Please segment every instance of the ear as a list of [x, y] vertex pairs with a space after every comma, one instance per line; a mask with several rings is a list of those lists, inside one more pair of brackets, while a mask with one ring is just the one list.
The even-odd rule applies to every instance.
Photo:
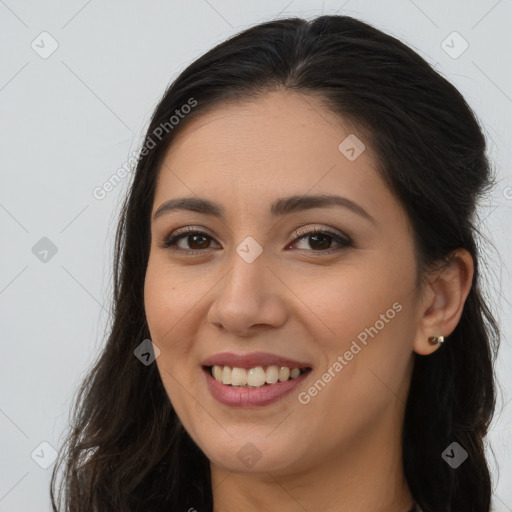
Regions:
[[[453, 332], [461, 317], [465, 301], [471, 289], [474, 271], [473, 259], [468, 251], [464, 249], [458, 249], [450, 254], [445, 265], [428, 276], [427, 281], [424, 285], [421, 302], [418, 312], [418, 325], [413, 346], [415, 352], [422, 355], [428, 355], [438, 349], [440, 345], [431, 345], [428, 341], [429, 336], [448, 336]], [[449, 344], [449, 339], [444, 341]]]

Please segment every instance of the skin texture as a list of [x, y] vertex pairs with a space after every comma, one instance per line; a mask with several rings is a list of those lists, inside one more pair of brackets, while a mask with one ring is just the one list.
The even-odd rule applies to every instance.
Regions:
[[[410, 226], [405, 212], [378, 175], [376, 158], [369, 147], [351, 162], [337, 147], [352, 132], [364, 142], [364, 137], [324, 107], [317, 98], [281, 90], [244, 103], [225, 105], [190, 122], [170, 146], [159, 174], [153, 211], [170, 198], [199, 197], [215, 201], [225, 207], [225, 219], [190, 211], [173, 211], [153, 221], [151, 249], [144, 290], [146, 313], [152, 339], [161, 352], [156, 362], [168, 395], [185, 428], [210, 460], [215, 511], [260, 510], [354, 511], [406, 512], [412, 504], [412, 498], [402, 473], [400, 432], [415, 352], [426, 356], [439, 348], [428, 343], [428, 336], [450, 334], [458, 323], [471, 283], [473, 268], [470, 254], [460, 249], [447, 267], [432, 273], [421, 289], [416, 286], [417, 265]], [[226, 351], [244, 354], [260, 350], [309, 362], [313, 370], [300, 388], [275, 403], [257, 408], [232, 408], [218, 403], [208, 390], [200, 362], [212, 355]], [[340, 206], [317, 208], [273, 218], [269, 206], [276, 199], [296, 194], [337, 194], [348, 198], [367, 210], [373, 221]], [[401, 308], [361, 349], [307, 404], [299, 403], [298, 391], [306, 391], [347, 351], [360, 332], [374, 325], [397, 302]], [[188, 225], [208, 234], [206, 239], [185, 237], [180, 240], [181, 254], [160, 246], [165, 237]], [[302, 225], [304, 230], [329, 229], [351, 238], [354, 247], [343, 247], [330, 238], [297, 237], [293, 231]], [[249, 265], [235, 250], [249, 235], [259, 243], [264, 252]], [[250, 469], [236, 455], [250, 441], [262, 456]], [[187, 250], [202, 250], [199, 256], [187, 255]]]

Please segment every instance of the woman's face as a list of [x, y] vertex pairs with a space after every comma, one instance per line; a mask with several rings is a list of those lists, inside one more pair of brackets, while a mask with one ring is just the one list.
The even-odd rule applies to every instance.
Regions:
[[[152, 242], [145, 283], [145, 305], [151, 339], [161, 352], [156, 362], [168, 395], [183, 425], [214, 466], [233, 471], [271, 471], [276, 475], [302, 471], [352, 453], [364, 446], [384, 450], [390, 435], [398, 441], [412, 364], [412, 346], [417, 333], [419, 292], [415, 286], [416, 268], [412, 235], [403, 209], [384, 184], [376, 169], [376, 160], [362, 135], [344, 125], [315, 98], [281, 91], [247, 103], [224, 106], [191, 122], [171, 145], [160, 171], [152, 214]], [[180, 208], [159, 208], [167, 202], [185, 198], [204, 201], [201, 207], [182, 203]], [[314, 196], [343, 198], [325, 204]], [[165, 239], [182, 234], [168, 247], [163, 247]], [[308, 369], [295, 378], [297, 371], [292, 368]]]

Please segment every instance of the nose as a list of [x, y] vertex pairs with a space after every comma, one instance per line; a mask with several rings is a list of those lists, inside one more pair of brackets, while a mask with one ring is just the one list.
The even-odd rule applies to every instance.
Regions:
[[256, 260], [249, 263], [235, 253], [232, 261], [231, 268], [218, 285], [208, 315], [209, 323], [217, 328], [230, 333], [236, 336], [247, 337], [266, 328], [278, 328], [286, 322], [288, 311], [286, 300], [286, 287], [276, 275], [276, 271], [270, 268], [263, 252]]

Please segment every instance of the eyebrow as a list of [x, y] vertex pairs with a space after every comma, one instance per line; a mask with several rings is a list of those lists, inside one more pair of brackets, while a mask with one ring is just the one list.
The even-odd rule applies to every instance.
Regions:
[[[319, 195], [295, 195], [275, 200], [271, 205], [270, 212], [273, 217], [279, 217], [287, 215], [294, 212], [304, 211], [309, 209], [333, 206], [339, 206], [348, 209], [374, 223], [375, 219], [360, 205], [349, 199], [341, 196], [328, 194], [323, 194]], [[208, 215], [214, 216], [225, 221], [225, 212], [224, 207], [220, 204], [210, 200], [194, 197], [186, 197], [167, 200], [161, 204], [153, 216], [153, 221], [173, 211], [186, 210]]]

